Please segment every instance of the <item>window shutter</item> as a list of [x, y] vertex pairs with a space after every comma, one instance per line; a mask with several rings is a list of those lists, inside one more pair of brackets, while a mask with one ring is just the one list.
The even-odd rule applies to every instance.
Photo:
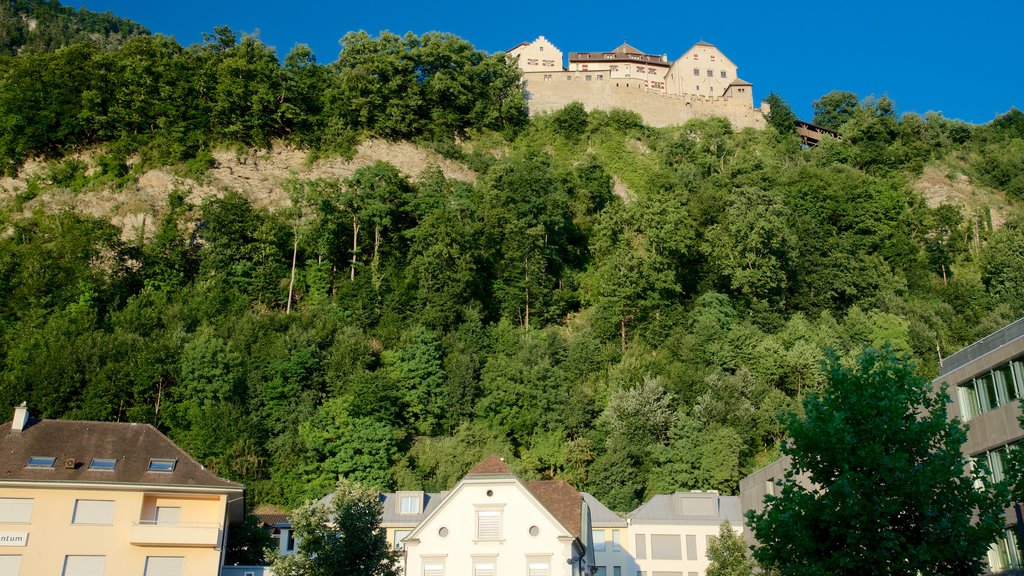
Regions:
[[481, 510], [477, 512], [477, 538], [480, 540], [496, 540], [500, 539], [501, 512], [496, 510]]
[[180, 523], [181, 511], [181, 507], [156, 507], [156, 524], [165, 525], [175, 525]]
[[109, 525], [113, 524], [114, 506], [114, 501], [98, 500], [76, 500], [72, 521], [73, 524], [82, 524]]
[[496, 576], [496, 564], [493, 562], [479, 562], [474, 564], [474, 571], [473, 576]]
[[2, 555], [0, 558], [0, 576], [19, 576], [21, 556], [17, 555]]
[[184, 557], [147, 557], [144, 576], [183, 576]]
[[30, 498], [0, 498], [0, 523], [30, 523], [34, 500]]
[[529, 565], [529, 576], [550, 576], [550, 565], [545, 562], [530, 562]]
[[424, 563], [423, 574], [425, 576], [444, 576], [444, 564], [435, 562], [433, 563]]
[[63, 576], [103, 576], [105, 564], [105, 556], [66, 556], [64, 564]]

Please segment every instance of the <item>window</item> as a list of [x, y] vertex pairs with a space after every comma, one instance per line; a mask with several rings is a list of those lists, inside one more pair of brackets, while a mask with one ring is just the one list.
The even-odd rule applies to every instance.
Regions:
[[496, 558], [487, 558], [485, 559], [474, 559], [473, 566], [473, 576], [497, 576], [496, 563]]
[[622, 568], [619, 566], [614, 566], [613, 569], [613, 576], [622, 576]]
[[680, 535], [651, 534], [651, 559], [656, 560], [682, 560], [682, 553]]
[[605, 566], [597, 566], [596, 569], [595, 576], [607, 576], [607, 570]]
[[549, 67], [553, 67], [554, 65], [554, 61], [552, 60], [544, 60], [543, 63], [543, 65]]
[[177, 507], [157, 506], [155, 513], [155, 523], [159, 525], [175, 525], [180, 524], [181, 514], [181, 508]]
[[72, 520], [72, 524], [81, 525], [113, 525], [114, 501], [104, 500], [76, 500]]
[[572, 75], [567, 75], [567, 81], [571, 81], [572, 79]]
[[598, 552], [602, 552], [606, 550], [605, 540], [606, 536], [604, 530], [594, 530], [593, 532], [594, 550]]
[[290, 552], [294, 552], [296, 549], [296, 542], [294, 530], [288, 529], [284, 531], [288, 534], [286, 536], [285, 547], [285, 551]]
[[710, 92], [714, 92], [714, 86], [709, 86], [709, 90]]
[[105, 564], [105, 556], [65, 556], [65, 558], [62, 572], [62, 576], [103, 576]]
[[401, 496], [400, 505], [400, 510], [401, 514], [418, 514], [420, 511], [420, 497], [416, 495], [409, 496], [405, 495]]
[[646, 559], [646, 535], [642, 534], [636, 534], [636, 540], [635, 553], [637, 559]]
[[552, 75], [548, 74], [545, 74], [543, 77], [543, 81], [551, 81], [552, 79]]
[[696, 91], [699, 91], [700, 90], [700, 86], [698, 84], [696, 87]]
[[585, 78], [586, 81], [591, 81], [592, 79], [592, 75], [586, 75]]
[[29, 468], [53, 468], [55, 460], [55, 457], [31, 456], [26, 467]]
[[710, 61], [714, 62], [715, 60], [715, 55], [713, 54], [711, 55], [710, 56]]
[[709, 69], [707, 71], [707, 76], [709, 77], [713, 77], [713, 70]]
[[617, 72], [618, 70], [618, 65], [610, 65], [610, 67], [609, 68], [611, 72]]
[[404, 548], [404, 544], [403, 540], [411, 533], [411, 530], [396, 530], [393, 537], [392, 546], [395, 550], [400, 550]]
[[966, 421], [991, 410], [1019, 399], [1024, 395], [1024, 367], [1019, 358], [1010, 362], [999, 365], [958, 386], [957, 395], [960, 407], [961, 418]]
[[618, 552], [622, 550], [620, 540], [620, 531], [616, 529], [611, 530], [612, 538], [612, 551]]
[[30, 522], [32, 513], [34, 500], [30, 498], [0, 498], [0, 523], [15, 524], [24, 524]]
[[116, 459], [93, 458], [90, 463], [89, 470], [107, 471], [111, 471], [115, 469], [117, 461]]
[[144, 576], [183, 576], [184, 572], [184, 557], [160, 557], [152, 556], [146, 558]]
[[990, 568], [993, 573], [1020, 567], [1022, 558], [1017, 536], [1017, 526], [1012, 527], [1012, 528], [1005, 530], [1004, 534], [993, 543], [988, 553], [988, 563]]
[[700, 69], [698, 68], [693, 68], [694, 76], [699, 76], [700, 74]]
[[582, 64], [582, 70], [584, 71], [588, 71], [588, 64]]
[[0, 555], [0, 576], [19, 576], [21, 557], [20, 555]]
[[550, 559], [549, 557], [527, 557], [528, 576], [551, 576]]
[[149, 463], [148, 470], [154, 472], [171, 472], [175, 469], [176, 463], [176, 459], [151, 459]]
[[727, 78], [727, 72], [723, 70], [723, 71], [720, 72], [720, 77], [724, 79], [725, 78]]
[[693, 59], [696, 60], [700, 59], [699, 58], [697, 53], [694, 53], [693, 55]]
[[697, 560], [697, 552], [696, 535], [686, 535], [686, 542], [687, 560]]
[[423, 576], [445, 576], [445, 562], [444, 558], [423, 558]]
[[477, 510], [477, 540], [501, 540], [501, 530], [502, 510]]
[[603, 75], [598, 74], [596, 78], [598, 82], [603, 80]]

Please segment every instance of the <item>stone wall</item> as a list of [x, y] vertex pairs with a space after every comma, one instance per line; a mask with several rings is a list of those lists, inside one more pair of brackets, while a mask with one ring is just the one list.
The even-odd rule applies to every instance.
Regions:
[[766, 121], [761, 111], [752, 107], [752, 97], [748, 92], [745, 98], [730, 98], [719, 96], [685, 95], [673, 95], [646, 89], [642, 80], [610, 79], [606, 76], [600, 81], [594, 73], [589, 82], [585, 79], [584, 72], [540, 72], [523, 73], [531, 115], [558, 110], [573, 101], [580, 101], [587, 110], [621, 108], [639, 113], [647, 125], [661, 127], [681, 124], [694, 118], [723, 117], [729, 119], [736, 129], [749, 127], [766, 128]]

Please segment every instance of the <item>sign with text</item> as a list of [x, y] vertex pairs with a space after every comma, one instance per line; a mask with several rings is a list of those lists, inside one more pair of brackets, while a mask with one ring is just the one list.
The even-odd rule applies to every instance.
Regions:
[[0, 532], [0, 547], [22, 547], [27, 545], [28, 532]]

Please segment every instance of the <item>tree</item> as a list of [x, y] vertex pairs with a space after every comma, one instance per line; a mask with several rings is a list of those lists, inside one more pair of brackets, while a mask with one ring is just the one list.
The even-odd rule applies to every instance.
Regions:
[[986, 549], [1002, 530], [1002, 489], [977, 490], [974, 484], [985, 476], [983, 466], [964, 474], [967, 463], [959, 448], [966, 439], [965, 427], [956, 419], [946, 420], [946, 390], [933, 393], [926, 378], [918, 375], [913, 361], [885, 346], [880, 350], [867, 348], [849, 365], [833, 354], [829, 360], [830, 384], [822, 394], [809, 393], [803, 403], [805, 416], [788, 416], [789, 441], [783, 442], [782, 453], [793, 458], [779, 497], [766, 496], [764, 510], [746, 515], [760, 545], [753, 553], [759, 564], [780, 570], [782, 576], [810, 574], [857, 575], [981, 574]]
[[733, 530], [727, 519], [720, 526], [719, 535], [716, 537], [712, 536], [709, 541], [707, 551], [707, 557], [711, 562], [706, 571], [706, 576], [752, 576], [755, 565], [754, 561], [747, 555], [745, 540]]
[[784, 99], [772, 91], [765, 100], [770, 105], [770, 110], [766, 118], [769, 124], [773, 127], [781, 134], [792, 134], [795, 128], [798, 118]]
[[398, 576], [397, 554], [389, 548], [385, 532], [380, 526], [382, 507], [377, 493], [358, 484], [342, 479], [327, 502], [320, 502], [302, 507], [292, 517], [293, 530], [300, 544], [297, 554], [276, 559], [273, 565], [274, 573], [283, 576]]
[[858, 108], [858, 96], [854, 93], [843, 91], [832, 91], [813, 103], [814, 116], [811, 123], [838, 131], [846, 122], [852, 118]]

